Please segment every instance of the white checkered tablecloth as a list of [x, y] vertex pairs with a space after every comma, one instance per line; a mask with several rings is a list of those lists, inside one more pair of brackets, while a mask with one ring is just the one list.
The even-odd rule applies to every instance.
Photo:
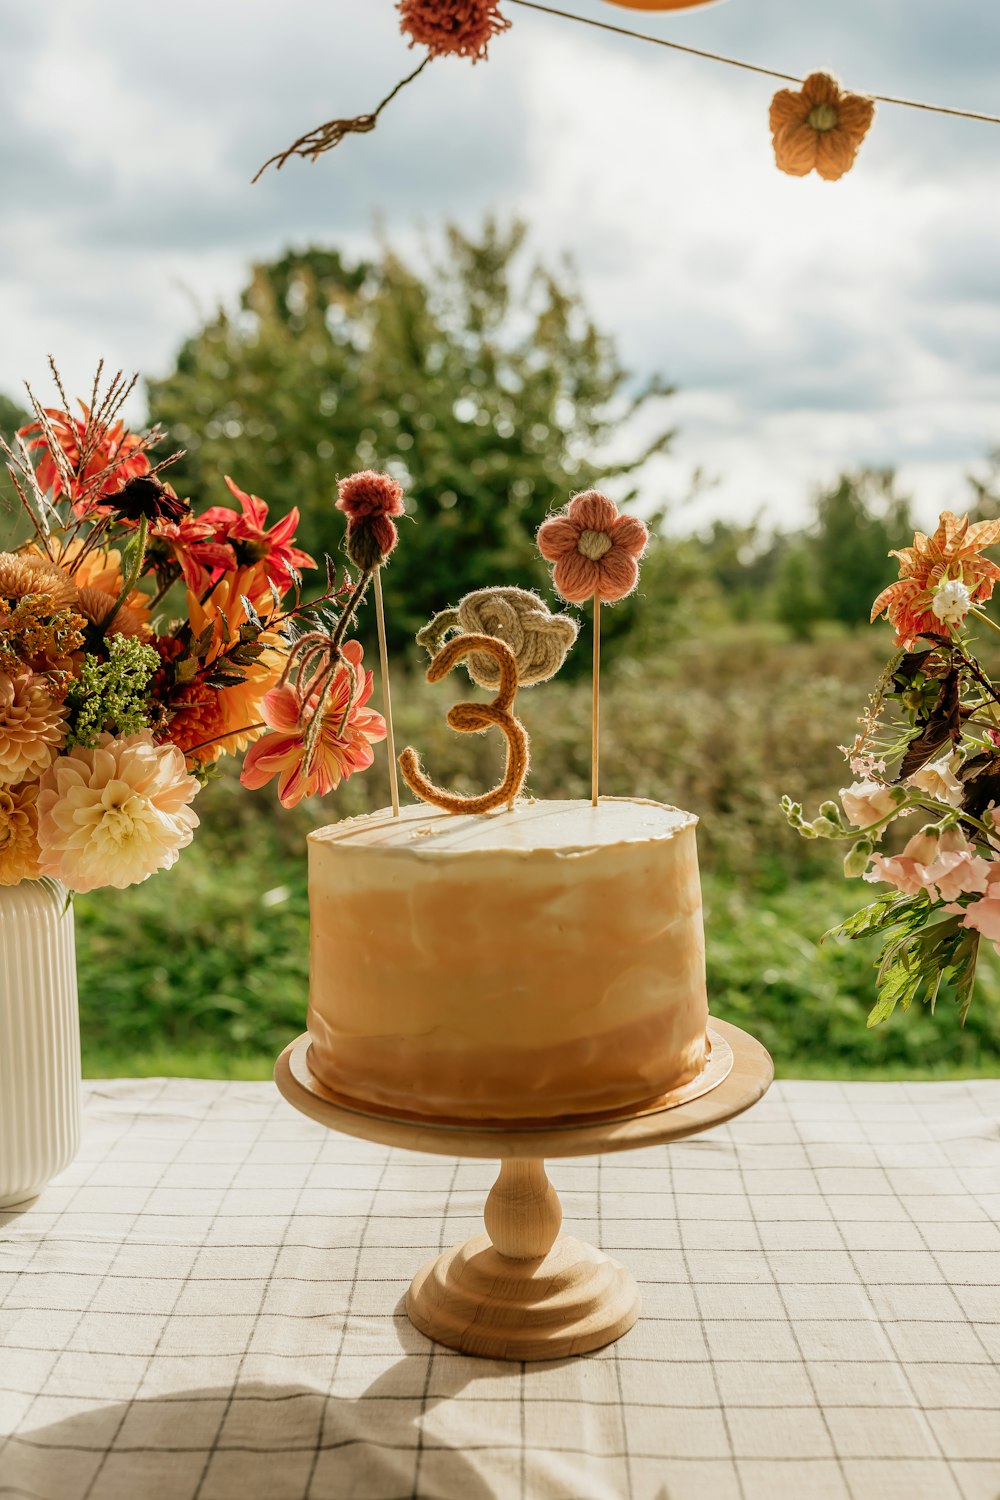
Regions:
[[643, 1287], [643, 1317], [622, 1341], [590, 1357], [530, 1366], [470, 1359], [433, 1346], [408, 1324], [400, 1303], [412, 1272], [438, 1248], [478, 1231], [493, 1164], [419, 1156], [341, 1137], [303, 1119], [268, 1084], [153, 1080], [88, 1084], [86, 1139], [78, 1161], [26, 1211], [0, 1214], [0, 1496], [28, 1500], [621, 1500], [999, 1500], [1000, 1479], [1000, 1083], [893, 1085], [781, 1083], [746, 1117], [686, 1143], [551, 1165], [570, 1231], [593, 1239], [631, 1266]]

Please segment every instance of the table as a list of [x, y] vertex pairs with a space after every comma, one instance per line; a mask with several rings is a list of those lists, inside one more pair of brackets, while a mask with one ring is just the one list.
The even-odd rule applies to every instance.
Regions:
[[645, 1307], [640, 1323], [617, 1344], [587, 1357], [528, 1366], [476, 1360], [433, 1346], [407, 1322], [401, 1300], [416, 1265], [478, 1225], [494, 1165], [429, 1158], [336, 1135], [296, 1114], [269, 1084], [122, 1080], [87, 1084], [85, 1141], [77, 1162], [25, 1211], [0, 1213], [0, 1496], [5, 1500], [638, 1500], [998, 1500], [1000, 1481], [1000, 1082], [892, 1085], [779, 1082], [751, 1114], [693, 1140], [613, 1157], [551, 1162], [569, 1228], [612, 1252], [637, 1274]]

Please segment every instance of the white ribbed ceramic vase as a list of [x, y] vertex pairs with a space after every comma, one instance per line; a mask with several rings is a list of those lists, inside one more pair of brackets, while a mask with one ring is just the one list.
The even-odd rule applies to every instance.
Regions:
[[63, 886], [45, 878], [0, 888], [0, 1210], [33, 1197], [75, 1157], [80, 1134], [80, 1045], [73, 916]]

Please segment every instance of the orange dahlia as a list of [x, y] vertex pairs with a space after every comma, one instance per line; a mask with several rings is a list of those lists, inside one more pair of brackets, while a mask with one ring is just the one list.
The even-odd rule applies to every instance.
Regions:
[[30, 552], [16, 553], [0, 552], [0, 597], [12, 601], [18, 601], [29, 596], [42, 596], [49, 604], [53, 613], [75, 604], [77, 591], [73, 582], [57, 567], [33, 548]]
[[841, 90], [836, 80], [818, 71], [805, 79], [800, 90], [781, 89], [774, 94], [770, 107], [770, 122], [776, 163], [780, 170], [792, 176], [806, 176], [812, 169], [825, 180], [837, 180], [850, 169], [874, 116], [874, 100]]
[[39, 849], [37, 833], [37, 810], [38, 782], [28, 782], [17, 786], [0, 786], [0, 886], [16, 885], [22, 880], [36, 879], [39, 874]]
[[12, 676], [0, 672], [0, 784], [9, 785], [37, 776], [49, 766], [65, 736], [65, 709], [53, 696], [47, 678], [26, 671]]
[[884, 613], [896, 631], [897, 645], [908, 650], [922, 634], [941, 635], [943, 617], [934, 611], [935, 596], [939, 588], [951, 581], [964, 584], [972, 604], [980, 604], [990, 599], [996, 582], [1000, 577], [1000, 566], [982, 557], [982, 552], [1000, 541], [1000, 518], [970, 525], [967, 514], [960, 518], [950, 511], [941, 513], [938, 527], [931, 537], [917, 531], [913, 546], [889, 552], [900, 560], [899, 581], [890, 585], [879, 594], [872, 607], [871, 621]]
[[[121, 551], [117, 548], [95, 548], [84, 553], [85, 542], [77, 537], [68, 541], [53, 536], [48, 542], [59, 570], [69, 575], [76, 590], [93, 589], [117, 599], [121, 591], [123, 582]], [[144, 626], [149, 625], [149, 596], [140, 589], [133, 589], [125, 603], [133, 618]], [[36, 553], [38, 548], [32, 547], [31, 552]]]

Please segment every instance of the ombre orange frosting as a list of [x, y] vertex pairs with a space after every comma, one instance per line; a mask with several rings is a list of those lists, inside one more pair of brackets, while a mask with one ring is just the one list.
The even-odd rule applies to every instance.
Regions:
[[390, 1110], [461, 1119], [549, 1118], [618, 1109], [649, 1100], [694, 1078], [705, 1066], [707, 1014], [703, 930], [694, 815], [654, 802], [603, 797], [596, 808], [583, 801], [525, 801], [493, 815], [453, 815], [422, 805], [347, 820], [309, 835], [309, 876], [311, 917], [310, 1068], [321, 1083], [338, 1094]]

